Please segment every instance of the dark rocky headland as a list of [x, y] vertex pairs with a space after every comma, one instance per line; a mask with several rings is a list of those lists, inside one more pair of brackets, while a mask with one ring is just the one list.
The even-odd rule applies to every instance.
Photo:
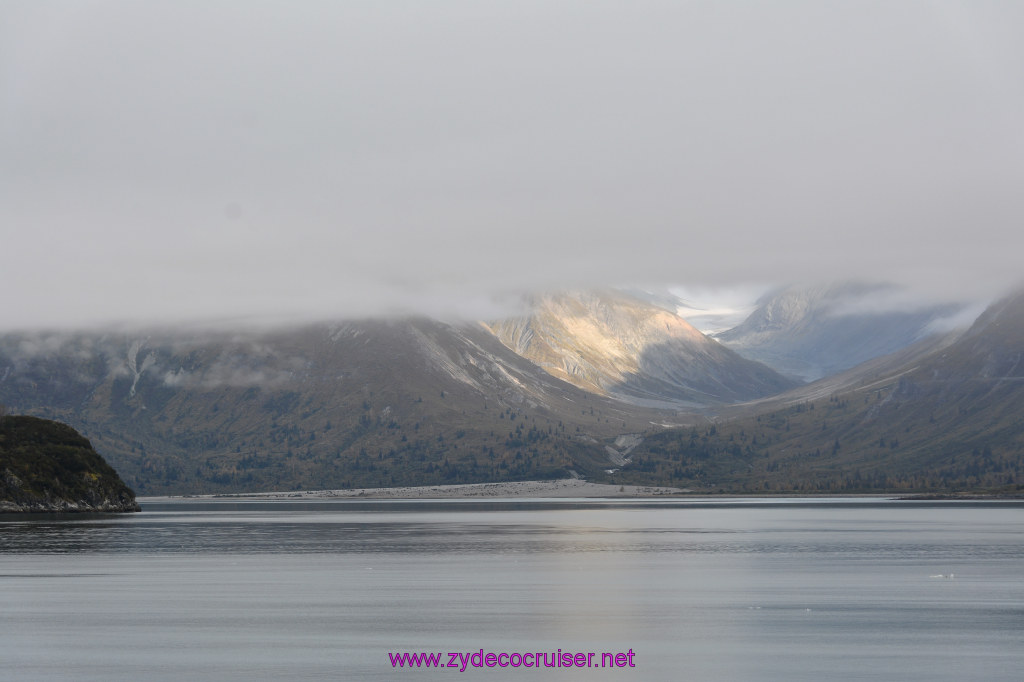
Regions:
[[1, 416], [0, 421], [0, 512], [131, 512], [140, 510], [133, 491], [123, 482], [117, 473], [93, 448], [89, 441], [72, 428], [62, 423], [28, 416]]

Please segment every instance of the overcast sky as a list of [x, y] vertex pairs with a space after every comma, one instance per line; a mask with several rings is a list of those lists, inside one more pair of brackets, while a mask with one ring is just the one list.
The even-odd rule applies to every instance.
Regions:
[[324, 2], [3, 0], [0, 17], [0, 327], [294, 314], [332, 317], [415, 310], [436, 314], [488, 315], [518, 291], [565, 286], [659, 284], [713, 289], [851, 277], [900, 281], [943, 295], [984, 295], [1020, 282], [1024, 234], [1024, 2], [790, 2], [371, 0]]

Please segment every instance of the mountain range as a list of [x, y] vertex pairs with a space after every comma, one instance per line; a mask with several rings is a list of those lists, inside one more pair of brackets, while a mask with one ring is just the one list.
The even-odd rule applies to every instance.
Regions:
[[228, 333], [151, 330], [145, 333], [16, 333], [0, 338], [0, 400], [16, 411], [64, 421], [86, 435], [139, 494], [178, 492], [400, 485], [562, 477], [596, 473], [616, 458], [614, 441], [625, 433], [642, 433], [664, 414], [594, 395], [553, 377], [529, 361], [514, 354], [480, 324], [453, 325], [427, 319], [353, 321], [285, 329]]
[[764, 400], [726, 410], [716, 423], [699, 428], [653, 434], [634, 452], [634, 467], [624, 479], [669, 479], [694, 488], [751, 491], [777, 490], [815, 492], [936, 491], [994, 490], [1018, 493], [1024, 484], [1024, 291], [992, 304], [967, 330], [929, 337], [896, 353], [869, 361], [854, 369]]
[[[744, 323], [712, 340], [665, 306], [618, 291], [562, 292], [533, 296], [525, 313], [514, 318], [457, 324], [422, 318], [346, 321], [287, 328], [222, 331], [169, 329], [75, 332], [20, 332], [0, 335], [0, 399], [11, 411], [62, 420], [82, 432], [140, 495], [410, 485], [582, 476], [594, 480], [670, 484], [697, 490], [945, 490], [957, 487], [1005, 487], [1019, 484], [1021, 411], [1015, 404], [1024, 331], [1024, 296], [1011, 297], [991, 308], [967, 331], [937, 333], [951, 306], [870, 315], [835, 303], [852, 296], [841, 289], [784, 292], [765, 299]], [[881, 290], [866, 287], [853, 292], [859, 300]], [[796, 380], [829, 372], [809, 385]]]

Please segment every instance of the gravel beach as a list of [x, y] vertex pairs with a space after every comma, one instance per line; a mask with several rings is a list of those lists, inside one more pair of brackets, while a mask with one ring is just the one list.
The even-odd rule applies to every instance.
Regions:
[[[346, 489], [334, 490], [291, 491], [185, 496], [191, 498], [221, 498], [262, 500], [279, 499], [336, 499], [349, 498], [372, 499], [451, 499], [474, 498], [621, 498], [654, 497], [689, 492], [683, 489], [667, 487], [620, 485], [591, 483], [580, 479], [566, 479], [551, 481], [530, 481], [408, 487]], [[140, 498], [140, 500], [181, 499], [177, 496], [173, 498], [166, 497]]]

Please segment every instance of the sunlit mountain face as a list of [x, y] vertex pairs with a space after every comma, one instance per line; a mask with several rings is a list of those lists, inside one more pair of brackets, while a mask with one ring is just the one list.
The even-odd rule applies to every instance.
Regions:
[[793, 384], [762, 365], [746, 360], [704, 335], [688, 322], [665, 307], [617, 291], [552, 293], [534, 296], [529, 315], [487, 323], [488, 328], [510, 349], [541, 366], [546, 372], [591, 392], [632, 403], [668, 406], [672, 403], [694, 407], [737, 402], [771, 395]]

